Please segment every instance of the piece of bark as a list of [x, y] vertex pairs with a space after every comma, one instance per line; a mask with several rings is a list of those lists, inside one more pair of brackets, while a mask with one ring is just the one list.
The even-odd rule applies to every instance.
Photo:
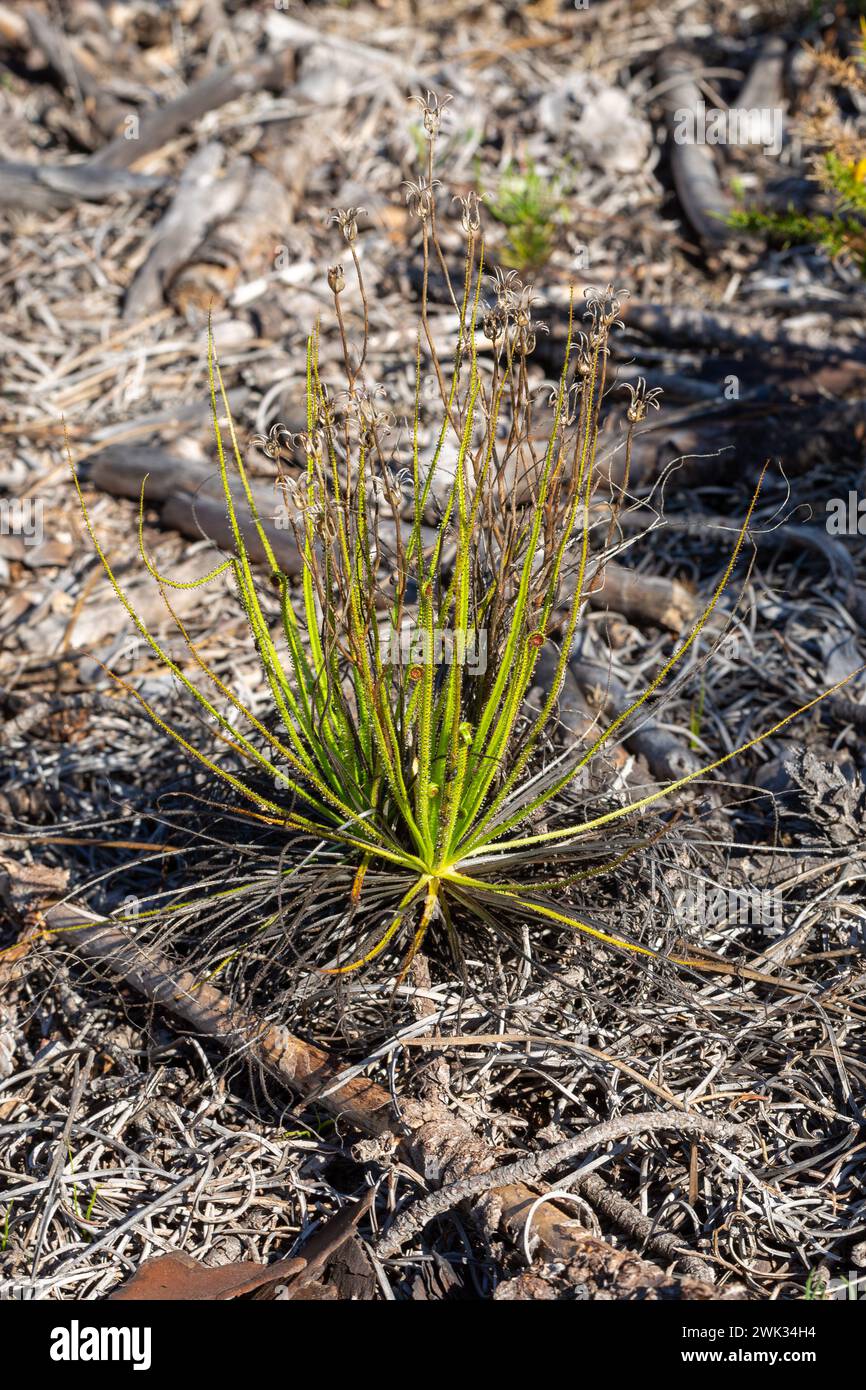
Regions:
[[730, 239], [732, 232], [725, 221], [731, 211], [731, 204], [722, 187], [711, 145], [681, 142], [676, 138], [679, 114], [687, 110], [695, 112], [702, 95], [692, 75], [700, 61], [684, 51], [669, 48], [661, 53], [657, 64], [658, 82], [665, 84], [664, 105], [668, 129], [671, 166], [675, 187], [685, 215], [707, 249], [715, 251]]
[[329, 1286], [338, 1298], [348, 1301], [368, 1301], [374, 1297], [377, 1287], [377, 1279], [374, 1269], [362, 1243], [356, 1236], [343, 1245], [334, 1257], [329, 1267]]
[[[497, 1301], [537, 1301], [539, 1297], [558, 1298], [560, 1287], [572, 1292], [577, 1287], [587, 1299], [627, 1301], [712, 1301], [743, 1300], [746, 1296], [744, 1285], [734, 1284], [721, 1291], [713, 1285], [689, 1276], [678, 1278], [663, 1271], [653, 1264], [627, 1251], [617, 1249], [585, 1232], [549, 1204], [545, 1204], [535, 1214], [532, 1227], [544, 1252], [565, 1267], [555, 1273], [534, 1269], [500, 1285], [494, 1296]], [[504, 1206], [502, 1221], [505, 1231], [516, 1240], [521, 1239], [527, 1204], [520, 1191], [500, 1191]], [[551, 1291], [545, 1294], [541, 1291], [545, 1284]]]
[[[626, 1250], [620, 1250], [586, 1232], [577, 1222], [571, 1221], [549, 1202], [535, 1211], [531, 1228], [544, 1254], [567, 1265], [561, 1277], [568, 1285], [585, 1284], [589, 1297], [598, 1298], [600, 1294], [612, 1299], [623, 1300], [649, 1298], [653, 1299], [698, 1301], [740, 1299], [746, 1295], [740, 1283], [721, 1291], [712, 1284], [688, 1275], [679, 1277], [666, 1273], [654, 1264]], [[497, 1201], [502, 1203], [501, 1227], [517, 1242], [521, 1241], [529, 1204], [520, 1185], [497, 1191]]]
[[144, 1261], [130, 1278], [108, 1296], [108, 1301], [227, 1301], [258, 1290], [270, 1283], [284, 1281], [300, 1272], [306, 1264], [303, 1258], [292, 1258], [263, 1267], [250, 1260], [218, 1266], [207, 1266], [181, 1251], [174, 1251]]
[[826, 709], [829, 716], [842, 725], [851, 724], [859, 734], [866, 734], [866, 705], [858, 703], [843, 696], [838, 695], [829, 698], [826, 702]]
[[[313, 1100], [339, 1119], [367, 1133], [390, 1139], [393, 1125], [390, 1094], [376, 1083], [357, 1076], [335, 1087], [340, 1068], [323, 1050], [296, 1037], [285, 1028], [263, 1024], [234, 1006], [221, 992], [191, 972], [178, 969], [161, 953], [136, 941], [113, 924], [68, 903], [48, 908], [44, 915], [45, 928], [87, 961], [100, 964], [143, 995], [236, 1053], [251, 1052], [274, 1077], [309, 1103]], [[436, 1102], [401, 1099], [401, 1120], [409, 1132], [400, 1142], [406, 1156], [430, 1182], [449, 1183], [495, 1165], [495, 1154], [466, 1124]], [[563, 1245], [562, 1225], [569, 1238], [581, 1241], [577, 1254], [603, 1267], [619, 1253], [545, 1204], [534, 1227], [555, 1259], [571, 1258], [572, 1244]], [[488, 1193], [472, 1208], [491, 1233], [498, 1222], [518, 1239], [527, 1210], [538, 1194], [524, 1183], [510, 1184], [505, 1192]], [[699, 1285], [697, 1290], [679, 1284], [681, 1298], [716, 1298], [712, 1285]], [[492, 1225], [485, 1215], [492, 1198], [498, 1213]], [[648, 1273], [660, 1274], [655, 1267], [638, 1260]]]
[[202, 116], [244, 95], [262, 90], [281, 91], [291, 81], [294, 65], [294, 54], [292, 48], [284, 48], [277, 52], [266, 54], [252, 61], [223, 67], [193, 84], [178, 98], [143, 115], [135, 138], [119, 137], [110, 142], [89, 161], [91, 167], [102, 171], [127, 169], [164, 146]]
[[[371, 1206], [374, 1194], [371, 1188], [361, 1200], [347, 1204], [318, 1228], [303, 1247], [301, 1254], [264, 1266], [251, 1260], [210, 1267], [178, 1250], [144, 1261], [130, 1278], [108, 1296], [108, 1301], [226, 1301], [246, 1296], [258, 1300], [275, 1298], [277, 1294], [289, 1300], [320, 1297], [318, 1278], [344, 1244], [350, 1240], [359, 1222]], [[324, 1297], [335, 1296], [326, 1291]]]
[[[89, 440], [95, 444], [104, 442], [107, 450], [108, 446], [116, 447], [115, 441], [122, 439], [127, 440], [142, 436], [156, 434], [181, 425], [208, 423], [211, 419], [211, 403], [204, 398], [193, 402], [178, 403], [171, 407], [126, 420], [88, 433]], [[226, 392], [232, 417], [237, 417], [249, 400], [251, 391], [245, 387], [237, 387]], [[123, 449], [124, 454], [129, 453], [128, 446]]]
[[143, 479], [147, 476], [145, 502], [148, 506], [166, 501], [177, 491], [197, 491], [210, 480], [219, 482], [219, 474], [211, 464], [183, 458], [156, 444], [111, 445], [84, 458], [82, 464], [91, 485], [111, 494], [139, 501]]
[[249, 161], [245, 158], [233, 161], [223, 174], [224, 149], [218, 143], [211, 143], [198, 150], [187, 163], [169, 207], [152, 232], [150, 253], [135, 275], [125, 298], [123, 318], [128, 321], [146, 317], [163, 305], [169, 284], [178, 270], [190, 260], [210, 229], [233, 212], [243, 197], [248, 181]]
[[171, 287], [170, 299], [185, 317], [191, 308], [203, 315], [213, 303], [226, 304], [239, 282], [246, 285], [259, 274], [268, 274], [273, 270], [275, 250], [283, 242], [286, 227], [293, 219], [293, 199], [283, 183], [265, 167], [253, 167], [241, 207], [223, 221], [205, 238], [196, 255], [176, 276]]
[[[168, 500], [161, 512], [162, 524], [195, 539], [207, 538], [220, 550], [227, 553], [235, 553], [235, 541], [224, 498], [204, 492], [188, 493], [179, 492]], [[260, 520], [280, 569], [285, 574], [294, 576], [302, 574], [303, 562], [292, 533], [275, 528], [265, 512], [260, 512]], [[243, 499], [236, 498], [238, 524], [249, 559], [254, 565], [266, 565], [267, 556], [255, 525]], [[259, 489], [259, 502], [264, 505], [265, 499]]]
[[[319, 1276], [329, 1269], [333, 1260], [345, 1247], [353, 1242], [354, 1234], [362, 1218], [371, 1208], [375, 1195], [374, 1188], [369, 1188], [365, 1195], [358, 1201], [344, 1206], [334, 1215], [317, 1228], [303, 1246], [301, 1252], [303, 1267], [288, 1280], [286, 1295], [289, 1299], [296, 1299], [304, 1288], [318, 1285]], [[257, 1299], [273, 1297], [273, 1282], [252, 1296]]]

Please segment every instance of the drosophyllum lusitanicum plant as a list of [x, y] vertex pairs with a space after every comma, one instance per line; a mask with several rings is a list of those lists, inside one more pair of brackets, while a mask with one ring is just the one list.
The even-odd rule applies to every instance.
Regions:
[[[441, 247], [436, 190], [432, 162], [442, 106], [430, 96], [423, 105], [429, 157], [422, 179], [407, 192], [419, 230], [423, 277], [414, 365], [415, 407], [400, 434], [368, 376], [368, 301], [357, 252], [358, 208], [334, 213], [352, 264], [353, 289], [341, 265], [329, 270], [341, 360], [339, 393], [321, 376], [319, 326], [310, 333], [306, 354], [306, 430], [290, 442], [304, 462], [298, 479], [279, 478], [301, 561], [299, 582], [282, 571], [258, 511], [209, 332], [209, 366], [216, 449], [235, 551], [199, 583], [234, 583], [272, 700], [271, 714], [255, 715], [189, 644], [188, 675], [140, 620], [85, 517], [95, 546], [119, 600], [152, 650], [211, 718], [217, 747], [202, 752], [133, 690], [153, 719], [247, 807], [247, 814], [285, 837], [278, 868], [265, 893], [259, 876], [231, 958], [266, 942], [272, 956], [282, 932], [288, 966], [348, 975], [379, 958], [399, 980], [430, 934], [450, 944], [456, 962], [473, 927], [513, 921], [559, 928], [647, 957], [655, 948], [592, 925], [592, 882], [647, 842], [636, 828], [657, 803], [776, 732], [819, 701], [815, 698], [708, 765], [637, 799], [587, 816], [574, 792], [581, 774], [657, 691], [696, 641], [733, 574], [758, 495], [753, 497], [721, 579], [699, 619], [635, 700], [583, 745], [558, 751], [549, 738], [566, 667], [589, 590], [603, 563], [627, 484], [632, 436], [657, 396], [642, 384], [621, 407], [625, 420], [625, 482], [601, 487], [595, 469], [611, 334], [618, 328], [619, 301], [612, 289], [586, 291], [580, 306], [572, 295], [558, 386], [542, 395], [531, 383], [529, 365], [539, 331], [531, 293], [512, 273], [486, 274], [479, 200], [471, 194], [459, 201], [466, 255], [460, 284]], [[457, 336], [447, 357], [437, 349], [428, 312], [428, 285], [434, 272], [445, 287]], [[540, 704], [528, 700], [544, 648], [552, 655], [553, 677]], [[254, 568], [243, 538], [251, 519], [268, 563]], [[141, 542], [142, 561], [164, 593], [181, 586], [156, 571]], [[189, 909], [189, 900], [140, 912], [137, 919]], [[274, 459], [288, 433], [277, 426], [265, 445]], [[599, 525], [598, 497], [610, 496], [607, 522]], [[363, 322], [354, 345], [347, 321]], [[676, 957], [673, 963], [701, 968], [702, 962]], [[238, 898], [243, 882], [222, 890]]]

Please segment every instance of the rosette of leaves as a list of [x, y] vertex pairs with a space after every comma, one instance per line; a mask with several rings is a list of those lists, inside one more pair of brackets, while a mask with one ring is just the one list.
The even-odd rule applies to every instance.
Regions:
[[[298, 585], [281, 569], [257, 507], [209, 333], [209, 373], [217, 459], [234, 544], [232, 553], [197, 584], [233, 583], [269, 694], [270, 714], [258, 716], [207, 663], [176, 619], [189, 653], [186, 671], [139, 616], [94, 532], [78, 479], [76, 485], [94, 546], [121, 605], [155, 655], [209, 719], [215, 746], [204, 750], [121, 677], [120, 684], [259, 828], [281, 844], [277, 867], [157, 900], [120, 919], [137, 925], [194, 922], [222, 911], [226, 929], [209, 937], [211, 972], [244, 960], [300, 973], [348, 975], [378, 960], [399, 980], [432, 931], [462, 960], [467, 930], [519, 921], [564, 931], [651, 959], [657, 947], [592, 922], [592, 879], [615, 870], [647, 840], [635, 829], [659, 802], [786, 726], [814, 700], [697, 770], [627, 803], [577, 815], [569, 793], [629, 721], [653, 698], [701, 634], [733, 573], [757, 498], [756, 490], [721, 578], [701, 616], [637, 697], [583, 745], [556, 751], [549, 740], [567, 663], [590, 588], [604, 563], [613, 523], [598, 523], [596, 457], [608, 374], [609, 338], [619, 325], [619, 301], [612, 289], [587, 291], [581, 332], [571, 303], [559, 382], [545, 403], [530, 380], [528, 361], [538, 333], [531, 293], [512, 272], [485, 278], [477, 199], [463, 203], [466, 254], [462, 288], [453, 289], [437, 233], [431, 140], [429, 176], [408, 193], [421, 226], [424, 284], [415, 363], [415, 404], [404, 442], [387, 444], [392, 424], [367, 376], [366, 293], [360, 279], [365, 328], [361, 352], [353, 356], [344, 322], [345, 275], [335, 266], [329, 276], [342, 343], [344, 380], [339, 396], [322, 380], [319, 328], [309, 335], [306, 358], [306, 429], [294, 442], [304, 461], [290, 511], [302, 572]], [[438, 354], [427, 313], [426, 283], [434, 258], [448, 282], [459, 328], [450, 362]], [[633, 389], [626, 420], [626, 482], [633, 434], [658, 393]], [[433, 448], [421, 447], [425, 374], [437, 383]], [[539, 705], [529, 698], [544, 648], [552, 654], [553, 677]], [[360, 278], [356, 246], [358, 208], [337, 217]], [[172, 579], [158, 572], [144, 547], [142, 486], [141, 559], [171, 606]], [[252, 525], [268, 563], [256, 569], [244, 538]], [[473, 669], [465, 654], [485, 634], [487, 665]], [[408, 651], [400, 639], [408, 622], [414, 635]], [[436, 647], [450, 633], [449, 659]]]

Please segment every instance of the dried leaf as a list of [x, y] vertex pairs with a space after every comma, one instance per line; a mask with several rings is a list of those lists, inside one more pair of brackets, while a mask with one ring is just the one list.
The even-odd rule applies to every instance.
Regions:
[[274, 1299], [276, 1285], [286, 1285], [281, 1297], [311, 1300], [334, 1298], [336, 1294], [318, 1283], [317, 1278], [333, 1255], [352, 1235], [359, 1221], [372, 1203], [373, 1193], [371, 1189], [360, 1201], [343, 1208], [314, 1234], [305, 1247], [304, 1254], [266, 1266], [248, 1260], [214, 1267], [205, 1265], [179, 1250], [145, 1261], [133, 1275], [108, 1298], [119, 1301], [225, 1301], [250, 1294], [259, 1299]]
[[148, 1301], [165, 1300], [194, 1301], [226, 1301], [260, 1289], [264, 1286], [288, 1280], [305, 1268], [306, 1261], [300, 1257], [288, 1259], [266, 1267], [249, 1260], [215, 1267], [207, 1266], [179, 1250], [144, 1262], [130, 1279], [109, 1296], [110, 1300]]

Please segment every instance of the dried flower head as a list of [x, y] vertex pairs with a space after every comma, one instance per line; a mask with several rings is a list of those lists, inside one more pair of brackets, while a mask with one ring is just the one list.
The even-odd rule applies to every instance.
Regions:
[[637, 423], [646, 418], [648, 408], [660, 409], [659, 398], [663, 393], [661, 388], [648, 389], [646, 381], [643, 377], [639, 377], [636, 384], [624, 383], [624, 389], [629, 391], [631, 399], [627, 412], [627, 418], [630, 423]]
[[515, 270], [504, 271], [501, 267], [497, 267], [492, 275], [486, 277], [495, 301], [495, 307], [506, 316], [510, 315], [517, 304], [528, 294], [531, 303], [531, 290], [523, 284]]
[[357, 218], [367, 210], [362, 207], [350, 207], [344, 209], [332, 208], [327, 219], [329, 223], [337, 222], [347, 243], [352, 244], [358, 236]]
[[453, 98], [449, 94], [442, 99], [435, 93], [428, 90], [424, 97], [414, 95], [411, 99], [419, 104], [422, 110], [423, 123], [427, 138], [432, 140], [438, 134], [445, 108]]
[[593, 368], [593, 346], [586, 334], [582, 333], [577, 334], [575, 356], [575, 369], [578, 376], [585, 379], [591, 375]]
[[470, 190], [465, 196], [455, 195], [452, 200], [461, 203], [461, 223], [464, 231], [473, 236], [479, 232], [481, 227], [480, 214], [480, 205], [484, 198], [483, 194], [479, 195], [476, 191]]
[[315, 428], [310, 434], [305, 431], [296, 433], [291, 436], [291, 442], [294, 447], [305, 454], [308, 459], [314, 460], [321, 457], [323, 439], [321, 432]]
[[[564, 394], [560, 419], [561, 426], [566, 428], [573, 425], [579, 413], [583, 383], [580, 379], [572, 382]], [[548, 383], [544, 389], [549, 391], [548, 406], [553, 411], [559, 399], [559, 387]]]
[[344, 290], [346, 283], [342, 265], [337, 264], [328, 268], [327, 275], [327, 279], [329, 287], [334, 294], [338, 294]]
[[411, 213], [425, 223], [431, 218], [434, 209], [435, 199], [434, 189], [440, 186], [440, 181], [435, 179], [431, 181], [421, 180], [416, 183], [409, 181], [403, 182], [406, 190], [405, 199]]
[[380, 407], [374, 397], [384, 393], [381, 387], [371, 394], [364, 390], [358, 391], [355, 397], [355, 412], [357, 416], [359, 435], [362, 443], [368, 448], [373, 446], [381, 435], [391, 434], [394, 424], [394, 414], [388, 407]]
[[521, 314], [515, 323], [513, 334], [513, 345], [515, 354], [523, 356], [531, 354], [535, 349], [538, 332], [548, 333], [548, 327], [542, 322], [532, 320], [528, 314]]
[[482, 322], [482, 329], [484, 336], [494, 342], [501, 337], [505, 327], [505, 319], [498, 307], [487, 307]]
[[315, 529], [317, 533], [326, 544], [331, 544], [336, 540], [339, 530], [337, 521], [331, 513], [323, 508], [317, 511], [315, 518]]
[[261, 449], [270, 459], [275, 459], [292, 444], [291, 432], [283, 424], [274, 423], [266, 436], [258, 434], [252, 437], [251, 443]]
[[323, 509], [319, 498], [319, 490], [317, 486], [310, 487], [306, 480], [300, 479], [291, 482], [281, 479], [283, 493], [286, 504], [294, 512], [314, 518], [321, 513]]
[[604, 291], [591, 287], [587, 288], [584, 293], [586, 304], [585, 318], [591, 318], [593, 330], [597, 334], [602, 333], [606, 335], [614, 327], [625, 327], [619, 316], [622, 305], [622, 299], [627, 295], [626, 291], [616, 292], [612, 285], [608, 284]]

